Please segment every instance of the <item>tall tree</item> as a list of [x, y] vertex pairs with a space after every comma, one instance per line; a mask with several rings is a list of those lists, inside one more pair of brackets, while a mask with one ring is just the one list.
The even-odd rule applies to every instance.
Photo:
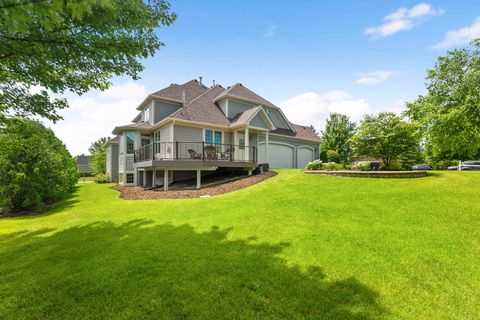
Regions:
[[32, 86], [38, 86], [56, 93], [61, 93], [68, 90], [80, 94], [92, 89], [105, 90], [110, 84], [109, 79], [113, 76], [127, 75], [137, 80], [143, 67], [139, 60], [153, 55], [163, 44], [158, 38], [155, 28], [162, 26], [167, 26], [175, 21], [176, 15], [170, 12], [169, 3], [165, 0], [79, 0], [52, 0], [48, 1], [28, 0], [5, 0], [0, 3], [0, 118], [14, 115], [29, 116], [39, 116], [55, 121], [61, 119], [56, 110], [67, 107], [66, 101], [61, 99], [51, 99], [45, 90], [35, 94], [31, 91]]
[[433, 69], [427, 71], [426, 84], [428, 94], [418, 97], [413, 103], [409, 103], [406, 114], [418, 124], [424, 135], [426, 152], [434, 158], [460, 159], [479, 158], [480, 152], [480, 40], [474, 40], [471, 47], [450, 51], [444, 56], [439, 57]]
[[90, 165], [94, 174], [105, 173], [106, 171], [106, 144], [110, 138], [107, 137], [103, 137], [92, 143], [88, 149], [91, 155]]
[[370, 156], [376, 158], [381, 159], [387, 168], [391, 167], [394, 162], [399, 160], [405, 162], [413, 160], [418, 157], [419, 149], [419, 140], [416, 126], [402, 119], [402, 117], [390, 112], [384, 112], [377, 115], [366, 115], [361, 122], [355, 134], [351, 139], [356, 156]]
[[329, 117], [326, 122], [326, 126], [324, 131], [322, 131], [322, 148], [324, 152], [331, 150], [336, 151], [339, 161], [345, 163], [350, 162], [353, 152], [349, 141], [353, 135], [356, 127], [355, 123], [351, 122], [347, 116], [339, 113], [330, 113]]

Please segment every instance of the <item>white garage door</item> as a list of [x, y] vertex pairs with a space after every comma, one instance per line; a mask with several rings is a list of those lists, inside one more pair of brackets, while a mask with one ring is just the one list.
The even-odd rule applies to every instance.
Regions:
[[294, 148], [286, 145], [269, 143], [269, 162], [271, 168], [294, 168]]
[[309, 161], [310, 162], [314, 160], [314, 152], [312, 149], [308, 148], [304, 148], [300, 147], [301, 148], [297, 148], [298, 166], [298, 168], [305, 168], [305, 167]]

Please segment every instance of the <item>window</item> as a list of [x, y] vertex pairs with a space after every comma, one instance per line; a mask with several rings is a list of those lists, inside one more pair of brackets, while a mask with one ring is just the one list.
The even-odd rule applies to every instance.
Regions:
[[129, 184], [133, 184], [134, 182], [134, 174], [132, 173], [127, 173], [126, 176], [126, 183]]
[[141, 141], [141, 145], [142, 147], [150, 144], [151, 143], [149, 138], [144, 138], [142, 137]]
[[150, 107], [146, 107], [143, 111], [143, 120], [146, 122], [148, 122], [150, 117]]
[[134, 132], [127, 132], [126, 134], [127, 138], [127, 142], [126, 151], [127, 154], [133, 154], [134, 152], [134, 143], [136, 135], [136, 133]]
[[205, 132], [205, 143], [208, 145], [217, 144], [221, 144], [222, 142], [222, 132], [220, 131], [215, 131], [208, 129], [206, 129]]
[[245, 139], [244, 137], [240, 137], [239, 140], [239, 146], [241, 150], [244, 150], [245, 148]]

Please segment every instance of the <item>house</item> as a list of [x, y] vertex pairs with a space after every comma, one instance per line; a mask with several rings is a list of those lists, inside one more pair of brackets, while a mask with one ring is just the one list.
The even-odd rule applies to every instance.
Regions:
[[76, 163], [78, 171], [83, 174], [90, 174], [92, 171], [90, 164], [91, 156], [80, 155], [76, 157]]
[[308, 162], [318, 158], [320, 138], [308, 127], [291, 123], [285, 116], [281, 109], [239, 83], [226, 88], [220, 85], [206, 86], [199, 80], [190, 80], [183, 84], [173, 84], [147, 96], [137, 108], [138, 112], [130, 124], [115, 127], [112, 132], [116, 137], [107, 143], [107, 172], [113, 181], [118, 181], [121, 185], [163, 186], [166, 191], [173, 181], [196, 177], [199, 189], [202, 175], [212, 171], [227, 168], [251, 171], [261, 164], [267, 163], [273, 168], [304, 168]]

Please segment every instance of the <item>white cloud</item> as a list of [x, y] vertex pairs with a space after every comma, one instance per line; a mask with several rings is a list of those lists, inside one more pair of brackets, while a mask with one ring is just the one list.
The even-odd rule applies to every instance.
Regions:
[[390, 71], [383, 70], [380, 70], [376, 71], [362, 74], [354, 83], [356, 84], [365, 85], [372, 85], [380, 83], [386, 80], [391, 77], [394, 73]]
[[363, 99], [355, 99], [349, 94], [343, 91], [333, 91], [322, 94], [313, 92], [302, 93], [294, 97], [281, 102], [279, 104], [288, 119], [295, 123], [306, 125], [313, 124], [317, 130], [323, 129], [326, 120], [331, 112], [335, 112], [345, 114], [352, 120], [357, 122], [366, 114], [372, 114], [372, 109], [368, 103]]
[[274, 36], [277, 29], [277, 25], [272, 25], [268, 27], [263, 34], [263, 37], [268, 38], [272, 37]]
[[115, 126], [123, 125], [130, 123], [138, 111], [135, 109], [138, 105], [147, 95], [145, 87], [131, 81], [126, 83], [112, 86], [111, 88], [103, 92], [95, 91], [80, 97], [76, 96], [68, 97], [70, 108], [60, 112], [64, 119], [55, 124], [47, 123], [48, 126], [52, 128], [55, 133], [66, 145], [72, 155], [87, 153], [90, 143], [104, 136], [112, 136], [111, 132]]
[[442, 41], [434, 46], [435, 49], [445, 49], [457, 46], [464, 45], [468, 43], [472, 40], [476, 38], [480, 38], [480, 17], [477, 17], [473, 23], [469, 26], [454, 30], [451, 30], [446, 33]]
[[390, 36], [397, 32], [409, 30], [420, 24], [430, 17], [441, 15], [446, 11], [441, 9], [437, 9], [426, 3], [420, 3], [409, 9], [402, 7], [392, 12], [383, 18], [384, 23], [380, 25], [366, 28], [364, 32], [365, 35], [369, 35], [373, 39]]

